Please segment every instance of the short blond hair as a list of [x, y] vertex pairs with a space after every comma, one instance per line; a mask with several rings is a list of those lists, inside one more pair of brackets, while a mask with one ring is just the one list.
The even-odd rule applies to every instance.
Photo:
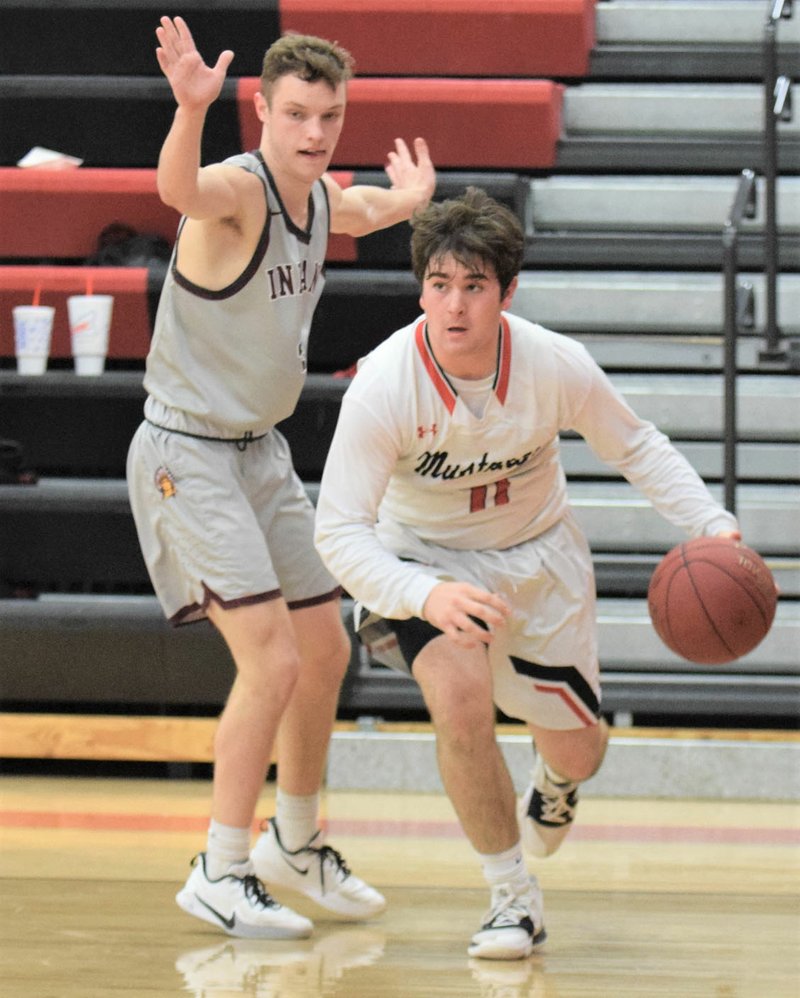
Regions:
[[265, 54], [261, 77], [261, 90], [269, 104], [273, 86], [283, 76], [294, 75], [307, 82], [324, 81], [333, 91], [342, 83], [351, 79], [355, 71], [354, 59], [348, 51], [336, 43], [314, 36], [288, 31], [272, 44]]

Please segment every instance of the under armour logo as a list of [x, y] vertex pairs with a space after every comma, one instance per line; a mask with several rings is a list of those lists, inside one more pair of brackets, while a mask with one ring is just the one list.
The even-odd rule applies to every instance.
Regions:
[[430, 427], [426, 428], [420, 424], [417, 428], [417, 434], [418, 438], [423, 439], [425, 435], [429, 433], [433, 436], [435, 436], [437, 432], [437, 424], [433, 423]]

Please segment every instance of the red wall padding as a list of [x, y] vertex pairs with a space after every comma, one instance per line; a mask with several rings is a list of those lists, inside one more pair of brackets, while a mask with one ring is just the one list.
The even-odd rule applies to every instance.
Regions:
[[[357, 79], [349, 84], [345, 125], [333, 161], [347, 167], [381, 167], [397, 136], [409, 142], [417, 135], [428, 140], [434, 164], [439, 168], [472, 169], [539, 169], [555, 165], [556, 145], [560, 134], [563, 87], [549, 80], [446, 79]], [[241, 78], [238, 83], [238, 100], [243, 148], [254, 149], [260, 141], [261, 127], [253, 107], [253, 96], [259, 85], [258, 78]]]
[[368, 0], [280, 0], [281, 29], [289, 29], [337, 40], [355, 56], [358, 75], [576, 77], [586, 74], [595, 37], [595, 0]]
[[[163, 204], [158, 196], [155, 169], [125, 169], [81, 168], [56, 171], [10, 167], [0, 169], [0, 258], [85, 258], [94, 253], [100, 232], [111, 222], [122, 222], [142, 233], [162, 235], [172, 246], [179, 216], [173, 209]], [[348, 236], [332, 236], [329, 242], [328, 260], [340, 262], [351, 262], [357, 259], [356, 242]], [[343, 188], [353, 183], [352, 172], [340, 172], [334, 176]]]
[[143, 358], [149, 349], [151, 333], [147, 302], [147, 269], [123, 267], [97, 268], [74, 266], [2, 266], [0, 270], [0, 356], [14, 357], [14, 347], [12, 308], [17, 304], [31, 304], [36, 288], [40, 288], [40, 304], [55, 306], [51, 357], [68, 358], [71, 354], [66, 299], [68, 295], [87, 293], [87, 280], [96, 294], [112, 294], [114, 298], [109, 345], [109, 358]]
[[116, 222], [128, 224], [141, 233], [158, 234], [173, 243], [179, 215], [162, 203], [156, 191], [155, 170], [84, 168], [57, 170], [11, 168], [0, 168], [0, 257], [56, 257], [77, 258], [88, 257], [96, 250], [98, 236], [106, 225]]

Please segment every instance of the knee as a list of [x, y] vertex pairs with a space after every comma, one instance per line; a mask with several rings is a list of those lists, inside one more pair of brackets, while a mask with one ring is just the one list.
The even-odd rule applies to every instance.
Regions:
[[535, 731], [534, 737], [537, 747], [550, 767], [563, 777], [574, 782], [581, 782], [593, 776], [601, 767], [608, 743], [608, 725], [602, 720], [594, 727], [573, 732]]
[[237, 679], [241, 685], [245, 686], [248, 694], [257, 700], [267, 700], [271, 702], [285, 705], [291, 697], [300, 675], [300, 661], [297, 652], [290, 647], [279, 649], [272, 647], [264, 650], [260, 657], [259, 668], [238, 671]]
[[352, 654], [352, 644], [344, 626], [337, 622], [338, 626], [334, 626], [324, 633], [317, 636], [317, 640], [307, 646], [303, 655], [303, 668], [314, 675], [316, 685], [339, 688], [348, 669]]

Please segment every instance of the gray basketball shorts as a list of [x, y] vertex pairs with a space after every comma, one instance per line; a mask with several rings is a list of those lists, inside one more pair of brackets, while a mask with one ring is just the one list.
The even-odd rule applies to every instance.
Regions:
[[[409, 536], [408, 530], [384, 533], [382, 539], [396, 554], [419, 563], [420, 569], [444, 580], [465, 581], [503, 596], [511, 608], [510, 620], [496, 631], [488, 650], [496, 705], [505, 715], [549, 729], [568, 730], [595, 725], [600, 715], [600, 689], [597, 638], [595, 586], [591, 553], [583, 534], [570, 512], [561, 521], [538, 537], [505, 551], [460, 551], [441, 547]], [[355, 629], [373, 660], [411, 675], [411, 663], [406, 660], [400, 644], [413, 645], [413, 641], [399, 640], [394, 627], [406, 624], [375, 615], [357, 603], [355, 610]]]
[[177, 625], [204, 618], [211, 597], [226, 607], [258, 602], [282, 596], [292, 610], [338, 597], [340, 589], [319, 558], [313, 543], [314, 508], [292, 466], [288, 443], [276, 429], [240, 449], [235, 443], [196, 438], [164, 430], [144, 421], [135, 434], [128, 453], [127, 474], [130, 501], [144, 559], [157, 596], [168, 619]]

